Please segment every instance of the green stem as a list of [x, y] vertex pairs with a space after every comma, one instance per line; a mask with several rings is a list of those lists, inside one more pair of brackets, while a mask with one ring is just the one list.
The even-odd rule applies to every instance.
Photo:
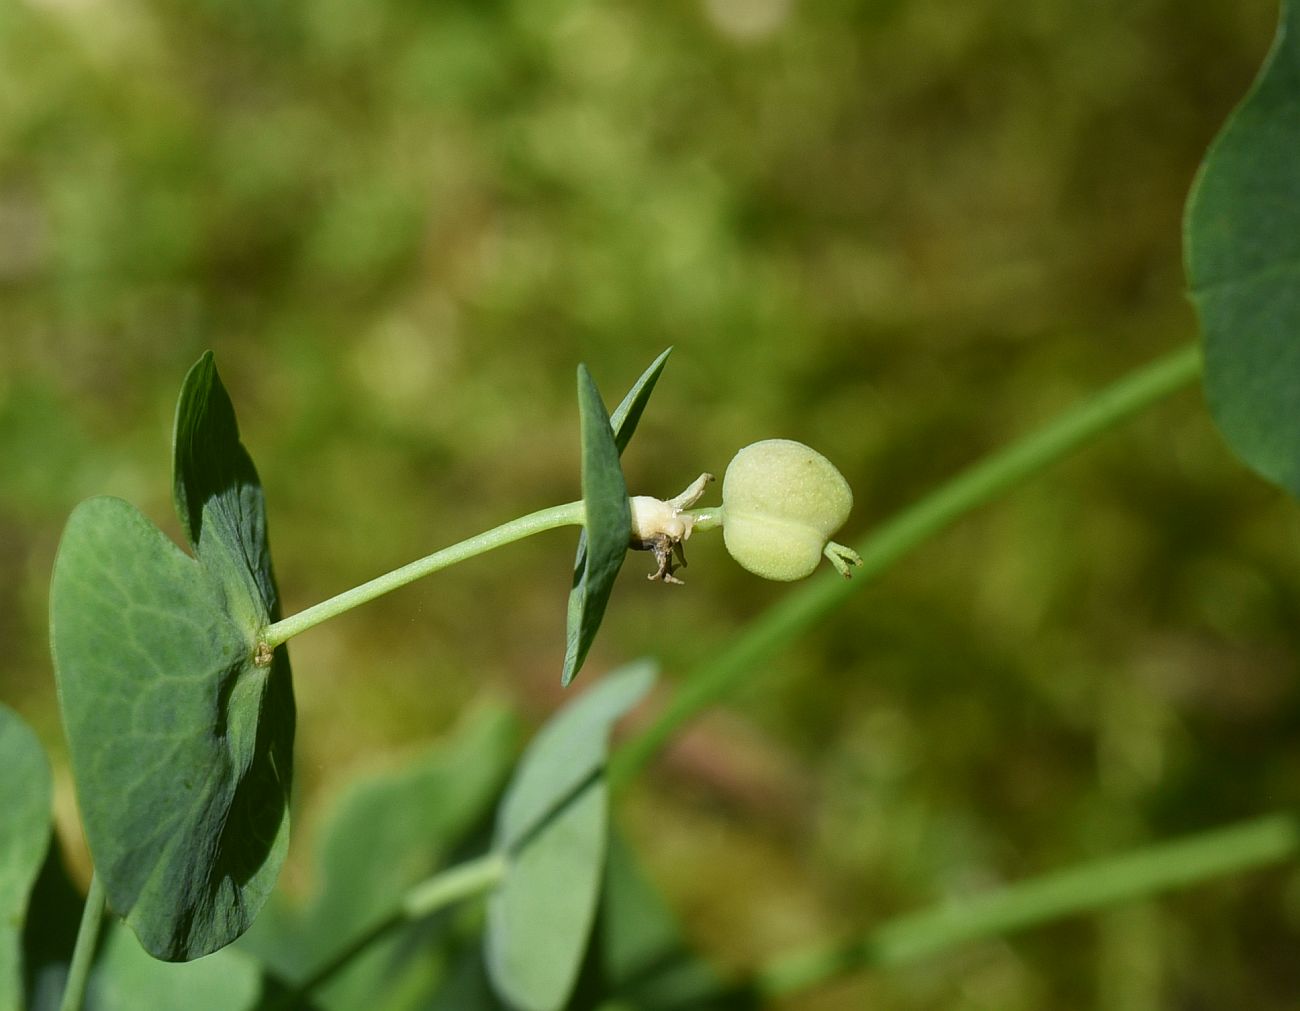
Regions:
[[719, 528], [723, 525], [724, 514], [721, 505], [687, 511], [695, 520], [693, 528], [693, 532], [701, 532]]
[[891, 966], [929, 956], [960, 943], [1009, 933], [1015, 930], [1188, 886], [1209, 879], [1279, 862], [1300, 853], [1300, 819], [1290, 814], [1276, 814], [1225, 828], [1205, 832], [1020, 882], [980, 897], [957, 901], [892, 920], [856, 941], [817, 948], [777, 959], [758, 975], [759, 991], [770, 997], [783, 997], [812, 988], [844, 973], [870, 967]]
[[260, 640], [265, 646], [274, 648], [294, 636], [370, 600], [444, 568], [537, 533], [567, 525], [584, 525], [585, 507], [582, 500], [541, 510], [513, 520], [405, 565], [268, 626]]
[[105, 892], [97, 874], [92, 873], [91, 879], [82, 914], [59, 1011], [81, 1011], [89, 975], [106, 906]]
[[410, 889], [393, 912], [362, 931], [304, 981], [297, 985], [276, 1007], [285, 1009], [297, 1006], [313, 991], [323, 985], [373, 944], [401, 925], [426, 917], [454, 903], [489, 890], [500, 882], [508, 869], [508, 860], [500, 853], [489, 853], [482, 857], [452, 867], [429, 878]]
[[850, 581], [828, 573], [781, 599], [723, 652], [689, 674], [654, 722], [615, 753], [609, 767], [611, 785], [625, 786], [660, 751], [681, 726], [742, 683], [749, 683], [761, 663], [898, 561], [969, 512], [1007, 492], [1140, 411], [1191, 383], [1200, 374], [1200, 350], [1192, 345], [1132, 373], [1056, 419], [1047, 426], [979, 462], [892, 519], [857, 546], [863, 564]]
[[401, 910], [407, 920], [421, 919], [448, 905], [489, 889], [500, 883], [509, 868], [509, 862], [503, 854], [494, 852], [450, 868], [412, 887], [402, 899]]

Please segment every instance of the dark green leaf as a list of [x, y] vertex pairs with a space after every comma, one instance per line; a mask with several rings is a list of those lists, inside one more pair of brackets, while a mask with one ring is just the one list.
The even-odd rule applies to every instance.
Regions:
[[255, 472], [238, 438], [233, 411], [208, 354], [189, 372], [177, 409], [175, 498], [198, 561], [186, 555], [141, 513], [120, 499], [98, 498], [82, 503], [70, 517], [56, 561], [51, 590], [51, 642], [62, 709], [86, 836], [112, 910], [125, 918], [153, 956], [172, 960], [193, 959], [224, 946], [248, 928], [272, 888], [286, 851], [294, 712], [287, 651], [281, 646], [267, 664], [257, 656], [257, 635], [279, 612], [266, 542], [264, 508]]
[[625, 449], [635, 432], [648, 401], [672, 351], [671, 347], [662, 352], [641, 375], [611, 414], [610, 421], [615, 443], [620, 456]]
[[60, 1004], [85, 898], [71, 882], [64, 867], [57, 838], [52, 836], [39, 874], [31, 891], [23, 937], [24, 976], [28, 1011], [56, 1011]]
[[176, 510], [194, 553], [208, 571], [222, 583], [234, 598], [234, 615], [254, 630], [279, 618], [278, 594], [273, 576], [266, 530], [264, 495], [252, 460], [240, 441], [234, 410], [209, 351], [191, 368], [182, 385], [175, 416], [173, 443], [173, 496]]
[[[278, 892], [238, 946], [255, 954], [286, 980], [301, 981], [355, 937], [393, 910], [410, 888], [436, 871], [456, 846], [484, 820], [514, 759], [517, 728], [515, 718], [505, 709], [491, 707], [473, 718], [450, 740], [427, 750], [409, 763], [356, 782], [345, 790], [323, 826], [316, 867], [317, 893], [304, 905], [294, 905]], [[384, 1009], [388, 991], [418, 985], [414, 978], [428, 969], [428, 957], [413, 959], [401, 935], [376, 943], [313, 995], [318, 1006], [346, 1011], [360, 1007]]]
[[612, 725], [647, 693], [654, 680], [654, 666], [643, 661], [606, 677], [554, 717], [539, 733], [525, 754], [499, 811], [494, 846], [511, 861], [506, 878], [489, 899], [485, 955], [494, 987], [507, 1002], [522, 1011], [554, 1011], [565, 1003], [575, 983], [593, 920], [603, 868], [607, 833], [607, 790], [603, 774]]
[[1294, 3], [1283, 3], [1281, 22], [1270, 54], [1253, 87], [1210, 148], [1189, 200], [1185, 231], [1185, 250], [1191, 293], [1200, 317], [1204, 338], [1206, 396], [1212, 414], [1237, 456], [1262, 475], [1300, 496], [1300, 324], [1300, 110], [1300, 37]]
[[44, 752], [34, 733], [12, 710], [0, 704], [0, 1010], [19, 1009], [23, 1002], [23, 974], [21, 962], [22, 928], [32, 887], [43, 862], [50, 838], [52, 790], [50, 771]]
[[616, 409], [614, 419], [605, 416], [604, 404], [585, 366], [579, 365], [578, 380], [582, 453], [582, 487], [587, 516], [584, 528], [580, 534], [567, 618], [567, 639], [562, 681], [566, 687], [581, 668], [599, 627], [615, 580], [629, 546], [631, 535], [630, 509], [619, 457], [634, 432], [671, 349], [665, 350], [646, 371]]

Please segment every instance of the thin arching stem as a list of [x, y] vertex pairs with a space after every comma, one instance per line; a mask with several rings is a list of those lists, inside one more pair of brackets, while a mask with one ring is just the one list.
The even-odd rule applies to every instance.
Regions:
[[[978, 463], [890, 521], [860, 544], [861, 576], [850, 581], [826, 577], [789, 596], [686, 681], [658, 721], [616, 753], [607, 773], [616, 786], [627, 785], [680, 726], [750, 675], [756, 665], [839, 605], [855, 590], [970, 511], [1016, 487], [1126, 419], [1192, 382], [1201, 370], [1198, 349], [1188, 348], [1131, 374], [1042, 429]], [[1277, 859], [1296, 849], [1295, 822], [1275, 817], [1198, 840], [1189, 840], [1019, 885], [973, 903], [956, 914], [949, 910], [924, 913], [890, 924], [865, 940], [811, 950], [774, 964], [759, 977], [759, 989], [774, 997], [807, 988], [834, 974], [880, 960], [905, 960], [972, 937], [984, 936]], [[581, 501], [530, 515], [425, 558], [268, 628], [272, 645], [350, 607], [467, 557], [551, 527], [583, 521]], [[297, 998], [325, 982], [389, 930], [444, 905], [495, 886], [507, 870], [502, 857], [490, 855], [416, 885], [399, 909], [354, 939], [290, 995]], [[694, 510], [697, 531], [721, 525], [721, 508]]]
[[567, 525], [582, 525], [585, 521], [585, 507], [582, 500], [544, 509], [510, 521], [391, 571], [268, 626], [259, 640], [260, 645], [271, 648], [329, 619], [423, 577], [460, 562], [537, 533]]
[[1300, 819], [1289, 813], [1279, 813], [1088, 862], [890, 920], [863, 936], [779, 957], [758, 973], [758, 990], [774, 999], [809, 990], [847, 972], [897, 965], [930, 956], [963, 943], [992, 937], [1071, 916], [1080, 915], [1213, 879], [1289, 860], [1300, 854]]

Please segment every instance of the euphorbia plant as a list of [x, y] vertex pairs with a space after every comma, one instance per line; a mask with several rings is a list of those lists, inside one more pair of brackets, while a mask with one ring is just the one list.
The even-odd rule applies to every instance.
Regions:
[[[101, 894], [155, 958], [182, 962], [219, 950], [245, 932], [269, 896], [288, 847], [294, 713], [287, 642], [293, 636], [408, 582], [526, 536], [568, 524], [582, 527], [568, 616], [568, 643], [561, 680], [568, 685], [588, 653], [625, 554], [635, 548], [653, 551], [659, 568], [650, 576], [674, 583], [674, 558], [684, 561], [682, 545], [693, 530], [739, 529], [727, 546], [747, 568], [773, 579], [809, 575], [830, 533], [844, 522], [851, 499], [842, 477], [816, 452], [789, 442], [762, 442], [739, 453], [724, 483], [724, 508], [690, 512], [711, 479], [705, 474], [683, 494], [667, 501], [628, 494], [619, 461], [667, 359], [664, 351], [610, 415], [585, 367], [578, 367], [583, 498], [537, 511], [401, 567], [288, 618], [281, 618], [260, 481], [239, 434], [232, 403], [209, 352], [196, 363], [182, 385], [174, 429], [174, 502], [193, 555], [187, 555], [129, 503], [108, 496], [87, 500], [71, 514], [60, 546], [51, 587], [51, 644], [70, 753], [95, 874], [92, 904]], [[799, 553], [799, 571], [771, 562]], [[601, 861], [587, 859], [588, 873], [599, 876]], [[515, 828], [513, 847], [533, 830]], [[595, 892], [580, 901], [590, 917]], [[583, 837], [604, 837], [602, 822]]]
[[[797, 991], [853, 966], [896, 964], [962, 942], [1290, 857], [1300, 850], [1300, 825], [1286, 812], [1075, 867], [883, 925], [865, 936], [776, 960], [731, 992], [689, 955], [608, 830], [608, 792], [626, 784], [678, 727], [761, 668], [761, 661], [944, 527], [1198, 377], [1202, 355], [1192, 347], [1134, 373], [1033, 434], [976, 464], [848, 549], [831, 541], [851, 507], [852, 494], [834, 466], [810, 448], [785, 440], [764, 440], [741, 451], [726, 470], [720, 507], [698, 507], [710, 484], [705, 474], [676, 497], [629, 496], [619, 463], [665, 362], [661, 355], [611, 413], [582, 367], [578, 369], [583, 497], [510, 521], [287, 618], [280, 616], [261, 488], [210, 354], [185, 378], [176, 415], [173, 496], [191, 555], [170, 542], [152, 522], [120, 499], [94, 498], [73, 511], [60, 549], [51, 590], [51, 640], [73, 769], [95, 869], [63, 1003], [75, 1009], [85, 994], [105, 900], [158, 959], [185, 960], [224, 948], [269, 909], [238, 950], [221, 950], [186, 1006], [248, 1009], [265, 1005], [347, 1007], [339, 979], [379, 951], [390, 932], [475, 895], [489, 895], [482, 922], [438, 919], [419, 940], [440, 946], [454, 1007], [580, 1008], [625, 1004], [662, 1010], [740, 1005]], [[656, 556], [651, 578], [674, 583], [690, 536], [721, 525], [729, 550], [749, 570], [782, 581], [809, 576], [826, 556], [841, 573], [860, 564], [859, 580], [811, 579], [688, 674], [655, 720], [609, 758], [611, 725], [649, 691], [654, 668], [639, 662], [599, 680], [544, 727], [513, 771], [488, 838], [466, 845], [511, 764], [497, 721], [461, 733], [447, 752], [423, 757], [410, 775], [373, 783], [329, 827], [317, 925], [267, 900], [286, 851], [294, 724], [287, 642], [292, 636], [409, 581], [525, 536], [564, 525], [581, 526], [561, 678], [567, 685], [583, 664], [628, 549], [642, 548]], [[1300, 436], [1293, 396], [1300, 383], [1300, 302], [1295, 298], [1300, 228], [1300, 40], [1289, 4], [1262, 76], [1207, 156], [1189, 204], [1185, 234], [1189, 279], [1204, 331], [1205, 373], [1211, 409], [1235, 452], [1259, 472], [1296, 494]], [[48, 830], [49, 779], [36, 739], [0, 707], [5, 817], [0, 823], [0, 1008], [19, 1001], [17, 924], [26, 912]], [[114, 924], [91, 997], [105, 1007], [162, 1006], [159, 968]], [[338, 898], [361, 873], [331, 840], [363, 838], [377, 865], [362, 902]], [[388, 980], [388, 962], [355, 974], [367, 1003]], [[375, 831], [383, 801], [395, 820], [414, 810], [424, 818], [386, 836]], [[423, 879], [405, 872], [412, 852], [434, 864]]]

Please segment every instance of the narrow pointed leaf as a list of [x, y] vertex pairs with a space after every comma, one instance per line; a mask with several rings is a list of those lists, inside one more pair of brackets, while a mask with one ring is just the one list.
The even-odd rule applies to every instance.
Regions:
[[229, 400], [207, 354], [186, 378], [177, 412], [176, 501], [197, 559], [185, 554], [139, 511], [121, 500], [102, 497], [83, 502], [70, 517], [57, 555], [51, 589], [51, 642], [60, 699], [87, 840], [113, 911], [126, 919], [150, 954], [170, 961], [195, 958], [221, 948], [247, 929], [271, 890], [287, 849], [294, 710], [287, 652], [282, 646], [269, 658], [257, 657], [257, 635], [279, 612], [266, 542], [264, 508], [256, 474], [240, 442]]
[[[662, 352], [640, 376], [611, 415], [609, 420], [617, 452], [621, 456], [635, 431], [650, 397], [672, 351], [671, 347]], [[574, 567], [574, 575], [569, 607], [569, 647], [566, 651], [563, 684], [567, 686], [580, 667], [590, 643], [578, 655], [575, 646], [575, 623], [580, 622], [585, 610], [587, 554], [587, 532], [585, 526], [580, 532]], [[591, 633], [594, 639], [594, 628]]]
[[[631, 542], [631, 517], [627, 491], [619, 460], [619, 451], [603, 401], [586, 367], [580, 364], [578, 372], [583, 497], [587, 514], [568, 606], [566, 651], [561, 682], [567, 686], [582, 666], [602, 620], [616, 577]], [[641, 412], [631, 406], [623, 417], [630, 419]], [[654, 380], [644, 385], [647, 398]]]
[[32, 887], [41, 868], [50, 840], [52, 791], [50, 770], [43, 750], [34, 733], [12, 710], [0, 704], [0, 1009], [15, 1011], [23, 1005], [22, 931]]
[[510, 871], [489, 900], [485, 956], [493, 986], [504, 1000], [519, 1011], [556, 1011], [565, 1004], [575, 984], [595, 914], [607, 843], [607, 790], [603, 774], [612, 725], [647, 693], [654, 680], [654, 667], [644, 661], [607, 676], [554, 717], [539, 733], [526, 752], [499, 809], [494, 846], [510, 860]]
[[614, 440], [620, 456], [625, 449], [635, 432], [650, 397], [672, 351], [671, 347], [662, 352], [640, 376], [610, 416], [610, 424], [614, 434]]
[[1213, 417], [1235, 453], [1257, 472], [1300, 497], [1300, 334], [1300, 114], [1300, 21], [1295, 2], [1284, 2], [1277, 35], [1261, 73], [1208, 151], [1189, 201], [1185, 227], [1185, 251], [1191, 294], [1200, 318], [1204, 341], [1206, 397]]

